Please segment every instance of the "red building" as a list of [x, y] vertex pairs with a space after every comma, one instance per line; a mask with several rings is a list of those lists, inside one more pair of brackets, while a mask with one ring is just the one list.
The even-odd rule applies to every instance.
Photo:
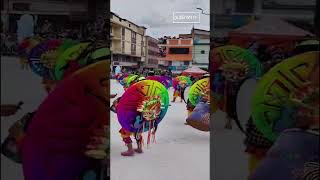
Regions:
[[164, 52], [165, 56], [159, 59], [159, 65], [170, 68], [173, 72], [177, 72], [178, 73], [182, 71], [183, 70], [187, 69], [192, 62], [192, 54], [193, 42], [192, 38], [181, 38], [179, 39], [167, 39], [165, 44], [159, 44], [160, 48], [162, 48]]

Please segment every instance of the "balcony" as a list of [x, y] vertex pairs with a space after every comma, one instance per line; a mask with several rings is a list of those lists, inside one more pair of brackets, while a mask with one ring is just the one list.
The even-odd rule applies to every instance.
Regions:
[[111, 48], [112, 52], [112, 53], [117, 54], [122, 54], [122, 49], [120, 48]]

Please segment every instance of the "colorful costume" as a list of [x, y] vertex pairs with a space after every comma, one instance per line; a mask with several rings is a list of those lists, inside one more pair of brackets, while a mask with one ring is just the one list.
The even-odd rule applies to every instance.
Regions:
[[[118, 120], [122, 127], [123, 128], [119, 131], [123, 140], [127, 146], [128, 150], [120, 154], [126, 156], [132, 156], [135, 152], [142, 153], [143, 138], [142, 136], [143, 132], [148, 132], [147, 141], [148, 146], [152, 139], [155, 140], [155, 134], [158, 125], [165, 115], [167, 111], [169, 102], [169, 97], [168, 92], [165, 86], [157, 81], [151, 80], [143, 80], [136, 83], [129, 87], [129, 88], [122, 96], [120, 102], [116, 105], [116, 109]], [[133, 149], [131, 137], [129, 136], [134, 135], [137, 142], [138, 149]]]
[[173, 97], [174, 97], [172, 102], [175, 102], [176, 98], [179, 97], [181, 98], [181, 103], [184, 99], [184, 93], [186, 86], [186, 82], [182, 81], [176, 86], [178, 87], [174, 90], [174, 94]]
[[[161, 106], [160, 101], [160, 97], [157, 102], [150, 97], [148, 97], [140, 106], [138, 110], [138, 111], [142, 112], [136, 116], [136, 121], [131, 125], [138, 130], [135, 131], [137, 132], [131, 132], [125, 129], [126, 128], [121, 128], [119, 132], [121, 135], [123, 141], [127, 146], [131, 146], [132, 143], [131, 136], [134, 136], [136, 140], [138, 148], [134, 150], [139, 153], [142, 153], [142, 146], [144, 141], [143, 139], [143, 135], [142, 135], [145, 130], [145, 129], [149, 129], [148, 137], [147, 140], [147, 144], [151, 143], [150, 142], [151, 135], [153, 135], [153, 142], [155, 142], [155, 134], [157, 129], [157, 125], [155, 122], [157, 121], [160, 114], [160, 110]], [[134, 155], [129, 150], [120, 154], [124, 156], [129, 156]], [[146, 111], [152, 111], [156, 110], [156, 112], [152, 112], [153, 114], [152, 113]], [[150, 103], [152, 104], [147, 104]]]
[[88, 145], [92, 143], [92, 139], [104, 126], [109, 124], [107, 115], [108, 111], [105, 107], [108, 102], [106, 94], [107, 85], [103, 83], [107, 75], [107, 62], [102, 61], [95, 64], [90, 65], [86, 68], [77, 72], [60, 83], [49, 95], [40, 106], [29, 126], [26, 135], [22, 141], [21, 147], [23, 168], [24, 175], [26, 180], [51, 180], [49, 179], [69, 180], [78, 178], [83, 172], [98, 162], [86, 155]]

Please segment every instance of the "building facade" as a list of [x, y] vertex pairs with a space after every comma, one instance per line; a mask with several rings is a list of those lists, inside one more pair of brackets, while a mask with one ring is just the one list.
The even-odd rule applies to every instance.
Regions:
[[159, 65], [163, 67], [168, 68], [173, 72], [179, 73], [180, 72], [186, 69], [192, 64], [193, 40], [192, 38], [189, 38], [185, 39], [168, 39], [166, 40], [166, 44], [159, 44], [160, 48], [164, 49], [165, 53], [164, 57], [160, 58]]
[[111, 56], [113, 67], [118, 66], [137, 69], [140, 68], [145, 61], [146, 53], [146, 41], [145, 34], [146, 28], [142, 26], [137, 25], [111, 12], [110, 18], [111, 28], [111, 42], [112, 58]]
[[229, 31], [244, 25], [248, 23], [255, 18], [268, 17], [274, 17], [289, 21], [305, 29], [306, 29], [313, 24], [313, 19], [315, 11], [316, 0], [308, 0], [304, 1], [298, 0], [214, 0], [211, 5], [211, 21], [213, 33], [211, 35], [215, 37], [226, 37], [228, 32]]
[[210, 31], [208, 31], [200, 29], [194, 29], [194, 27], [191, 31], [191, 35], [193, 39], [193, 43], [192, 60], [192, 66], [195, 66], [201, 68], [207, 69], [208, 67], [209, 61], [210, 41]]
[[158, 40], [149, 36], [146, 36], [147, 50], [146, 56], [146, 60], [144, 66], [144, 68], [158, 68], [159, 50], [159, 45], [158, 47], [159, 42]]

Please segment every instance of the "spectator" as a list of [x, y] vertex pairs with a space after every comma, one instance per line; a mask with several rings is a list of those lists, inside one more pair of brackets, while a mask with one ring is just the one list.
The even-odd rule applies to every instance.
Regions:
[[41, 28], [41, 32], [42, 34], [46, 34], [52, 32], [52, 24], [47, 20], [45, 20], [44, 23]]

